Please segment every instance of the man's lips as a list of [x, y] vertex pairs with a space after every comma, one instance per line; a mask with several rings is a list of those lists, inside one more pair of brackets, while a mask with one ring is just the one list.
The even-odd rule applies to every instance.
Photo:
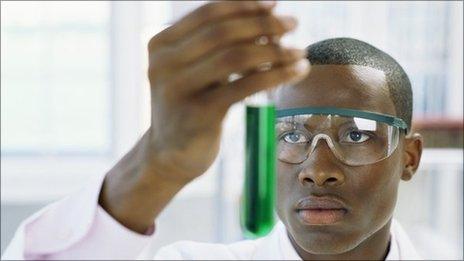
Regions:
[[341, 201], [337, 199], [330, 197], [321, 197], [311, 196], [299, 200], [296, 206], [297, 212], [299, 217], [304, 223], [312, 225], [324, 225], [333, 224], [343, 219], [348, 210], [345, 204]]

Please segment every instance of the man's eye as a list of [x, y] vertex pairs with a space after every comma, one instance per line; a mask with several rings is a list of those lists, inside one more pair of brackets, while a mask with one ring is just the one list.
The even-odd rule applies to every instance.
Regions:
[[294, 143], [292, 144], [299, 143], [305, 143], [309, 141], [308, 137], [305, 135], [301, 133], [295, 132], [291, 132], [287, 133], [282, 137], [285, 142], [290, 143]]
[[361, 143], [366, 141], [370, 139], [370, 137], [368, 134], [364, 133], [361, 131], [351, 131], [347, 133], [346, 133], [342, 140], [342, 141], [350, 143]]

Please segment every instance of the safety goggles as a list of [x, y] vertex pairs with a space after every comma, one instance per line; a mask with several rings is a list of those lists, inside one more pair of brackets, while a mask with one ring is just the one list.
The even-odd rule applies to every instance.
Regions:
[[276, 130], [278, 139], [277, 158], [283, 162], [293, 164], [300, 164], [310, 157], [320, 140], [325, 140], [334, 155], [345, 164], [352, 166], [358, 166], [376, 163], [390, 156], [397, 147], [401, 131], [407, 132], [407, 125], [402, 119], [388, 115], [358, 110], [323, 107], [307, 107], [303, 108], [297, 108], [277, 110]]

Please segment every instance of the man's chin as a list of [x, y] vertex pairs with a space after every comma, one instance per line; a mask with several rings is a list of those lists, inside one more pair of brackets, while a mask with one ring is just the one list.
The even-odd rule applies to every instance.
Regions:
[[348, 236], [339, 234], [318, 232], [313, 232], [310, 234], [305, 233], [301, 234], [292, 235], [293, 239], [290, 238], [293, 244], [296, 244], [302, 249], [309, 253], [316, 255], [335, 255], [344, 253], [349, 251], [353, 249], [359, 245], [363, 240], [356, 240], [357, 237]]

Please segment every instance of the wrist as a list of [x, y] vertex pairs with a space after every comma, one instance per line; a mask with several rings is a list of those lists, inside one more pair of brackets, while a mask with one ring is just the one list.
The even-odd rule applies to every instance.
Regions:
[[194, 176], [185, 173], [185, 169], [179, 169], [179, 164], [173, 163], [173, 158], [182, 158], [172, 155], [173, 152], [166, 153], [166, 150], [156, 145], [154, 134], [151, 126], [142, 139], [144, 144], [140, 154], [142, 159], [141, 164], [140, 174], [146, 182], [156, 184], [161, 183], [170, 188], [182, 188], [193, 180]]
[[99, 203], [110, 215], [123, 225], [132, 230], [143, 234], [151, 226], [158, 215], [175, 195], [185, 184], [179, 180], [167, 179], [163, 176], [170, 176], [165, 171], [163, 165], [147, 159], [147, 132], [131, 151], [118, 162], [109, 172], [105, 178], [100, 195]]

